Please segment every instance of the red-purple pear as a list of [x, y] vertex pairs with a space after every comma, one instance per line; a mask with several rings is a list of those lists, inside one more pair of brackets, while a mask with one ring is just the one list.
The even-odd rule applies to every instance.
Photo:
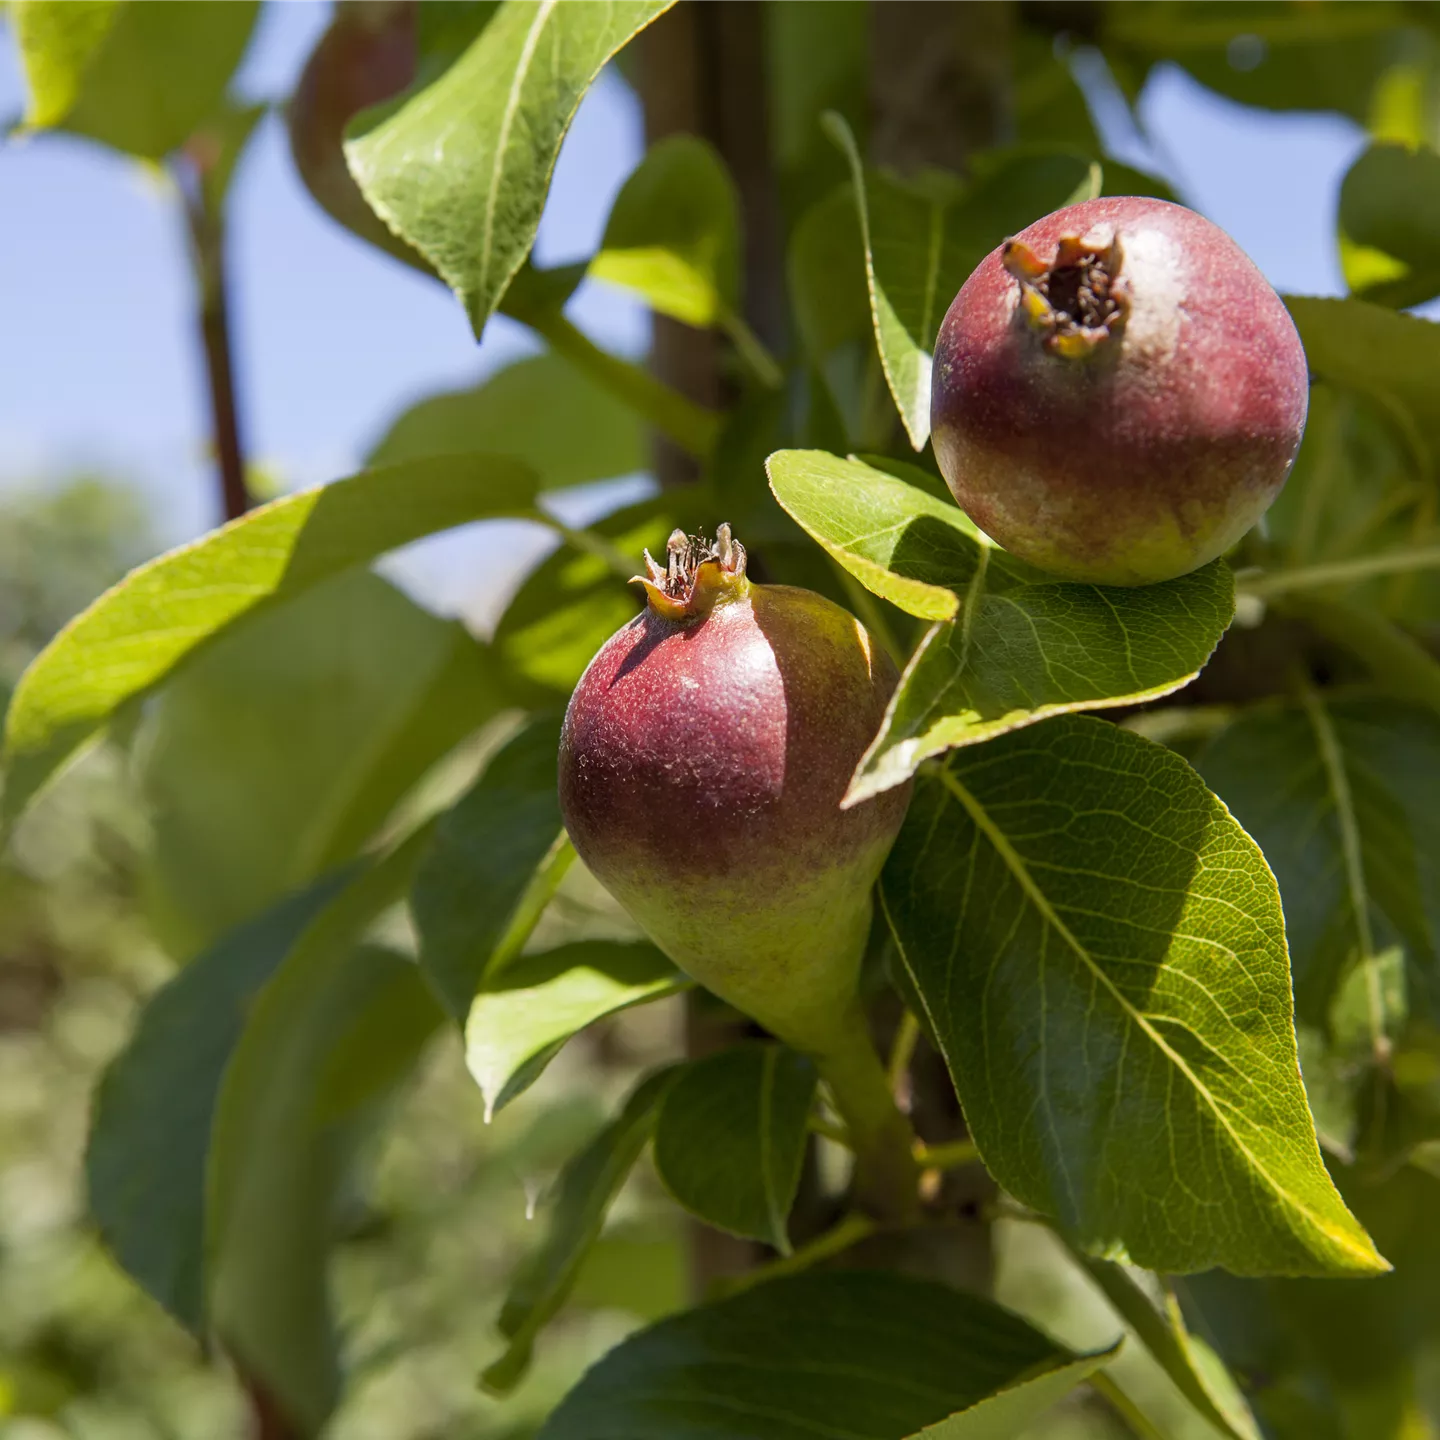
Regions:
[[975, 270], [951, 304], [937, 339], [932, 382], [932, 434], [939, 467], [956, 499], [980, 528], [1017, 557], [1065, 578], [1109, 585], [1140, 585], [1181, 576], [1224, 553], [1262, 516], [1284, 484], [1300, 442], [1307, 408], [1308, 374], [1301, 341], [1282, 302], [1249, 259], [1225, 232], [1189, 209], [1148, 197], [1115, 197], [1083, 202], [1047, 215], [993, 252]]
[[871, 889], [903, 819], [909, 792], [902, 788], [844, 810], [840, 803], [862, 754], [879, 729], [897, 678], [894, 665], [853, 616], [820, 595], [790, 586], [753, 584], [745, 574], [745, 551], [723, 525], [713, 545], [674, 533], [663, 568], [647, 556], [647, 609], [605, 643], [581, 679], [567, 708], [559, 760], [559, 794], [566, 827], [586, 865], [668, 955], [693, 978], [797, 1048], [821, 1056], [856, 1039], [858, 973], [872, 915]]

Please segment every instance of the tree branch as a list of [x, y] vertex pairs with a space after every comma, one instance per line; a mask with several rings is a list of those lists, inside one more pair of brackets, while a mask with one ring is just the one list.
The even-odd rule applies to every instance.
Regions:
[[199, 325], [210, 399], [212, 441], [217, 467], [222, 516], [227, 522], [245, 514], [252, 502], [246, 485], [244, 452], [241, 441], [236, 398], [229, 317], [224, 224], [218, 205], [212, 203], [202, 177], [177, 173], [187, 220], [199, 306]]

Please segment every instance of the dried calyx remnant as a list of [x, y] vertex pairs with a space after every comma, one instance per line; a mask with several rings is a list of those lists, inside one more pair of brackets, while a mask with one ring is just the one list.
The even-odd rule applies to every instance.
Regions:
[[739, 598], [748, 586], [745, 579], [746, 553], [743, 545], [733, 539], [729, 524], [720, 524], [713, 543], [700, 536], [687, 536], [680, 528], [673, 531], [666, 544], [666, 563], [657, 562], [646, 549], [644, 555], [648, 576], [633, 577], [646, 588], [651, 607], [668, 618], [677, 619], [702, 616], [721, 598]]
[[1001, 258], [1005, 269], [1019, 282], [1022, 308], [1032, 328], [1042, 333], [1044, 348], [1064, 357], [1084, 357], [1123, 326], [1129, 307], [1128, 287], [1121, 277], [1123, 252], [1118, 231], [1104, 248], [1086, 245], [1078, 235], [1061, 237], [1052, 263], [1047, 266], [1026, 244], [1013, 238], [1005, 243]]

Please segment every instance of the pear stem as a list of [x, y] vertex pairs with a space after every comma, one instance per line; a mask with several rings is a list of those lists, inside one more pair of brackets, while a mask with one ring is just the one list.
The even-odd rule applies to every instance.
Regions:
[[850, 1144], [855, 1154], [855, 1199], [873, 1218], [890, 1223], [909, 1223], [920, 1216], [918, 1185], [920, 1171], [914, 1154], [916, 1139], [909, 1121], [897, 1106], [887, 1074], [872, 1041], [862, 1012], [857, 1005], [847, 1016], [842, 1027], [842, 1042], [814, 1057], [837, 1110], [846, 1125]]

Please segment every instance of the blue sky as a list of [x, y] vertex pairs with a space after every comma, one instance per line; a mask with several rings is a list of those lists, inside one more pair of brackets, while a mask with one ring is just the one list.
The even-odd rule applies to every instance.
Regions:
[[[155, 497], [165, 540], [183, 539], [215, 521], [213, 487], [205, 457], [205, 416], [181, 224], [163, 188], [141, 168], [84, 141], [49, 134], [0, 147], [0, 485], [31, 483], [88, 465], [132, 480]], [[399, 410], [430, 392], [467, 383], [534, 347], [525, 330], [498, 316], [477, 348], [458, 304], [445, 290], [355, 241], [312, 203], [294, 173], [280, 120], [271, 115], [246, 153], [232, 197], [232, 268], [240, 400], [249, 452], [290, 487], [346, 474]], [[1117, 154], [1168, 174], [1190, 202], [1230, 231], [1280, 290], [1338, 294], [1342, 288], [1331, 235], [1339, 180], [1365, 142], [1359, 127], [1335, 116], [1267, 114], [1229, 103], [1168, 68], [1151, 80], [1140, 106], [1153, 151], [1102, 98], [1099, 117]], [[610, 203], [642, 148], [639, 107], [624, 85], [607, 74], [587, 97], [563, 150], [536, 249], [542, 264], [585, 256], [598, 242]], [[237, 85], [252, 97], [283, 98], [327, 20], [329, 6], [317, 0], [267, 4]], [[603, 343], [631, 354], [643, 353], [648, 332], [642, 311], [614, 291], [587, 284], [574, 317]], [[9, 34], [0, 30], [0, 118], [20, 110], [24, 93]], [[508, 529], [493, 540], [507, 544], [523, 532]], [[452, 544], [422, 553], [459, 555]]]

